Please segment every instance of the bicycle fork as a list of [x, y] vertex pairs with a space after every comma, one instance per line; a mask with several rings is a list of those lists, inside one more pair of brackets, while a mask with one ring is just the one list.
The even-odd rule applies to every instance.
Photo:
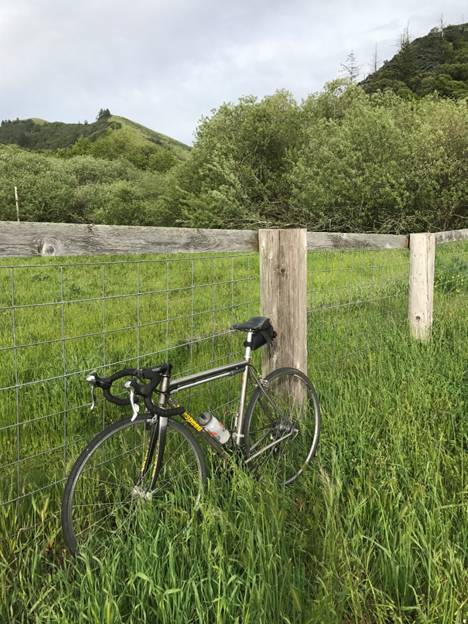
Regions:
[[[159, 416], [153, 426], [148, 446], [138, 481], [134, 489], [136, 494], [140, 494], [140, 486], [147, 474], [153, 464], [150, 487], [147, 493], [151, 493], [154, 488], [156, 481], [161, 470], [166, 440], [168, 417], [163, 416]], [[161, 384], [161, 392], [159, 400], [159, 407], [164, 407], [166, 400], [166, 395], [169, 385], [169, 376], [164, 374]]]

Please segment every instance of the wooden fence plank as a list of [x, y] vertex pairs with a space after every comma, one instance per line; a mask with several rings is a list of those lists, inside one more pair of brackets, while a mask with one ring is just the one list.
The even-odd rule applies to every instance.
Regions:
[[459, 230], [447, 231], [443, 232], [439, 232], [435, 234], [435, 238], [436, 244], [440, 244], [464, 240], [468, 240], [468, 229], [461, 229]]
[[[82, 224], [18, 222], [0, 222], [0, 257], [31, 256], [67, 256], [144, 253], [202, 252], [241, 252], [258, 250], [258, 234], [256, 230], [234, 230], [154, 227], [144, 226], [117, 226]], [[307, 232], [307, 247], [309, 251], [331, 249], [390, 249], [409, 248], [409, 236], [405, 235], [354, 233]], [[449, 231], [435, 234], [437, 244], [461, 240], [468, 240], [468, 229]]]
[[409, 244], [409, 237], [405, 235], [379, 234], [365, 233], [339, 233], [317, 232], [307, 232], [307, 247], [309, 251], [331, 249], [387, 249], [408, 248]]
[[258, 236], [255, 230], [229, 230], [151, 227], [143, 226], [119, 226], [55, 223], [9, 222], [0, 222], [0, 257], [31, 256], [71, 256], [113, 254], [192, 252], [221, 252], [256, 251], [258, 247]]

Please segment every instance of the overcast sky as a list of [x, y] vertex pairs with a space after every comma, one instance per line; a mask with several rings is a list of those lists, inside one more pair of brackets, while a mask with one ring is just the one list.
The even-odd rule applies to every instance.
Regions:
[[0, 119], [38, 117], [53, 121], [93, 121], [99, 108], [105, 108], [190, 144], [199, 119], [224, 101], [236, 101], [241, 95], [252, 94], [262, 97], [280, 88], [289, 89], [298, 100], [323, 87], [324, 83], [340, 75], [340, 66], [353, 49], [364, 75], [369, 72], [376, 43], [380, 62], [394, 55], [401, 32], [408, 26], [411, 39], [425, 34], [443, 19], [446, 24], [468, 21], [468, 0], [330, 0], [320, 2], [313, 0], [0, 0]]

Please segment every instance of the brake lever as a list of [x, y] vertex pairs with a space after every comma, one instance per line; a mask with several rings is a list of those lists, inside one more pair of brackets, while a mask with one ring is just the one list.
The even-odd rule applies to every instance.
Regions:
[[132, 381], [128, 381], [124, 383], [124, 387], [128, 390], [129, 394], [130, 403], [132, 408], [132, 413], [131, 422], [133, 422], [137, 417], [139, 413], [139, 405], [135, 400], [135, 390], [133, 386], [133, 382]]
[[86, 381], [90, 384], [91, 396], [91, 404], [89, 410], [90, 411], [94, 411], [96, 407], [96, 395], [95, 391], [96, 373], [91, 373], [86, 377]]

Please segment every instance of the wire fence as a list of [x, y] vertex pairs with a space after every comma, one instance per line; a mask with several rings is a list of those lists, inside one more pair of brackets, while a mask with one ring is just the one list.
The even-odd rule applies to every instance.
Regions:
[[[171, 360], [176, 377], [238, 359], [242, 352], [242, 338], [228, 330], [233, 323], [260, 313], [258, 253], [201, 254], [154, 256], [148, 255], [102, 259], [45, 258], [35, 262], [19, 259], [0, 265], [0, 508], [22, 505], [27, 512], [33, 494], [45, 498], [62, 492], [64, 479], [85, 443], [108, 422], [121, 418], [122, 410], [101, 400], [96, 412], [89, 412], [90, 394], [83, 377], [93, 369], [104, 375], [124, 366], [148, 366]], [[388, 250], [327, 250], [308, 253], [308, 333], [309, 373], [320, 391], [326, 387], [329, 396], [339, 385], [369, 373], [362, 365], [393, 343], [410, 341], [407, 324], [409, 255], [406, 249]], [[448, 314], [466, 318], [468, 243], [447, 243], [437, 247], [434, 322]], [[239, 378], [229, 378], [191, 390], [187, 401], [192, 411], [212, 409], [229, 423], [237, 407]], [[59, 497], [55, 498], [53, 513], [57, 514]]]
[[309, 253], [308, 309], [309, 363], [313, 376], [320, 378], [341, 367], [354, 366], [371, 351], [380, 348], [383, 341], [391, 338], [396, 331], [406, 330], [408, 297], [409, 251], [402, 250], [357, 251], [350, 250]]
[[468, 241], [458, 241], [436, 246], [435, 275], [434, 315], [436, 324], [442, 318], [447, 317], [458, 320], [465, 326], [468, 318], [466, 305], [468, 298]]
[[[150, 366], [166, 361], [172, 361], [176, 376], [223, 364], [240, 356], [240, 342], [233, 337], [229, 329], [232, 323], [257, 313], [259, 307], [258, 254], [238, 253], [182, 256], [147, 256], [113, 259], [107, 261], [52, 259], [31, 263], [20, 260], [0, 266], [0, 350], [2, 365], [0, 371], [0, 505], [10, 504], [61, 484], [78, 453], [89, 438], [108, 422], [119, 417], [119, 409], [100, 401], [97, 412], [89, 412], [90, 396], [84, 377], [92, 369], [104, 375], [124, 366]], [[218, 399], [216, 407], [227, 410]]]
[[[334, 403], [347, 393], [345, 386], [354, 385], [354, 392], [359, 392], [360, 378], [371, 376], [381, 365], [390, 376], [394, 367], [389, 358], [399, 359], [406, 350], [419, 346], [410, 336], [408, 322], [409, 272], [409, 249], [372, 251], [330, 250], [308, 253], [308, 333], [309, 373], [321, 393], [325, 415], [332, 415]], [[468, 293], [468, 241], [437, 245], [436, 252], [434, 298], [434, 335], [443, 337], [443, 332], [454, 329], [468, 337], [468, 317], [466, 313]], [[379, 397], [368, 397], [369, 404], [378, 403]]]

